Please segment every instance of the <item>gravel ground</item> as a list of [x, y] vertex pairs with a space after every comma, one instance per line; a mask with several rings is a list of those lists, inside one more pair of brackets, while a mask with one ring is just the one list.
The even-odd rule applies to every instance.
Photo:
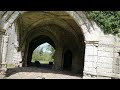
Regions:
[[80, 75], [76, 74], [73, 74], [69, 72], [63, 71], [54, 71], [50, 69], [39, 68], [35, 67], [22, 67], [18, 68], [11, 68], [7, 70], [6, 79], [81, 79]]

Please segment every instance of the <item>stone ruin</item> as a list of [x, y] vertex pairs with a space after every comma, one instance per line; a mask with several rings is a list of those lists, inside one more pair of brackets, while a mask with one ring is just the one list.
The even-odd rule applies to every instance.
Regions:
[[[53, 46], [56, 49], [55, 56], [54, 68], [52, 69], [58, 70], [62, 70], [65, 68], [64, 65], [68, 68], [70, 68], [71, 72], [76, 73], [80, 73], [83, 77], [83, 79], [119, 79], [120, 77], [120, 38], [116, 36], [110, 35], [105, 35], [99, 27], [93, 22], [93, 27], [87, 18], [83, 11], [0, 11], [0, 75], [2, 79], [4, 74], [5, 75], [7, 68], [6, 64], [15, 64], [19, 67], [25, 67], [30, 65], [31, 63], [32, 53], [35, 48], [39, 45], [45, 42], [47, 42]], [[68, 54], [67, 51], [70, 51], [71, 55]], [[70, 64], [70, 60], [67, 59], [69, 58], [72, 60]]]

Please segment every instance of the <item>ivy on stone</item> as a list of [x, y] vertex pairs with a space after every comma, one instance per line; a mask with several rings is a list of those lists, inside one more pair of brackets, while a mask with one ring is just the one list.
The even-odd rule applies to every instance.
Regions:
[[105, 33], [110, 34], [114, 34], [115, 35], [119, 33], [120, 33], [120, 11], [87, 11], [88, 15], [88, 17], [96, 22], [104, 32]]

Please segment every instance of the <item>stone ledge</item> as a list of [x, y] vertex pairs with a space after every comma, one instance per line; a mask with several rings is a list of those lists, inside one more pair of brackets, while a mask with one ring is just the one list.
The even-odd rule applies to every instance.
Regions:
[[[111, 73], [111, 75], [101, 74], [96, 73], [96, 74], [90, 72], [86, 72], [84, 71], [83, 79], [92, 79], [96, 78], [94, 79], [120, 79], [120, 74]], [[94, 78], [93, 78], [93, 77], [94, 77]]]
[[93, 75], [88, 73], [84, 73], [83, 79], [113, 79], [113, 77], [106, 76], [98, 75], [94, 75], [93, 73]]
[[5, 79], [5, 75], [1, 75], [0, 73], [0, 79]]

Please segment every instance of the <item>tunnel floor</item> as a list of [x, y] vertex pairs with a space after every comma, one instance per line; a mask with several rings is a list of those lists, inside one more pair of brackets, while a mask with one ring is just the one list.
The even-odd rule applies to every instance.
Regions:
[[31, 63], [32, 64], [27, 67], [34, 67], [46, 69], [52, 69], [53, 65], [48, 64], [44, 64], [38, 63], [39, 64]]
[[51, 69], [44, 68], [34, 67], [21, 67], [17, 68], [9, 68], [6, 73], [6, 79], [82, 79], [82, 77], [78, 74], [73, 74], [72, 72], [66, 71], [55, 71]]

